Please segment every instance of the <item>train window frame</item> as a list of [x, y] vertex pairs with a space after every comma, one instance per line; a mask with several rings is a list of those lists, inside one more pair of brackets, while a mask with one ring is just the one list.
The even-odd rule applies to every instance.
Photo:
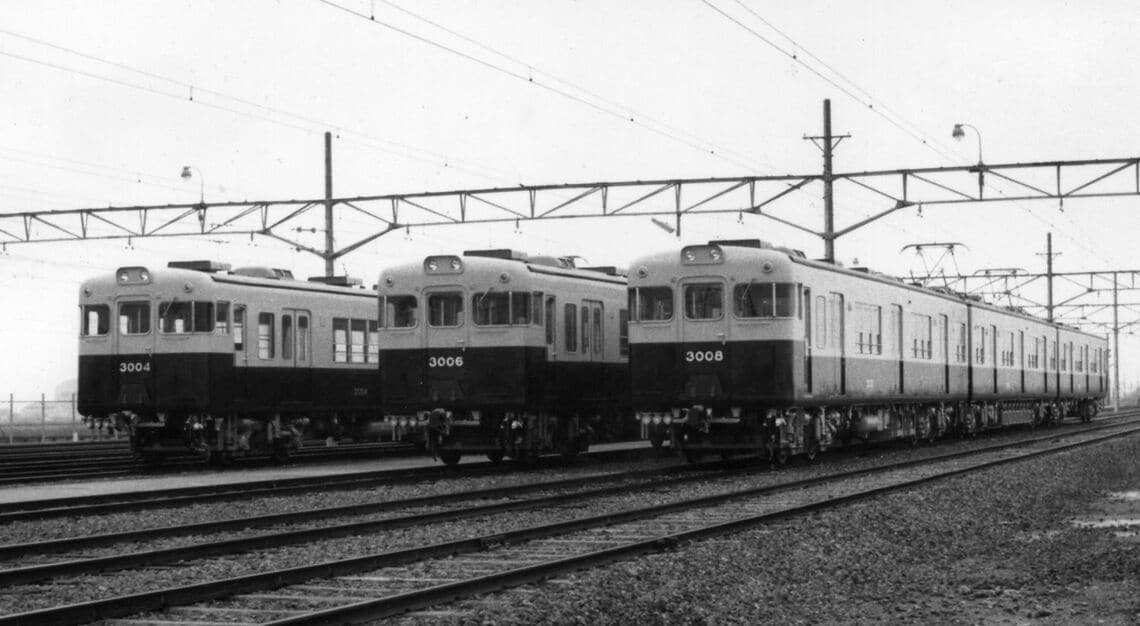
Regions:
[[[107, 337], [110, 333], [110, 309], [109, 305], [103, 304], [97, 304], [93, 305], [83, 305], [80, 307], [81, 313], [80, 336], [85, 338], [96, 337]], [[91, 332], [93, 328], [95, 332]]]
[[[354, 364], [362, 364], [367, 363], [366, 357], [367, 349], [367, 320], [353, 318], [349, 318], [349, 363]], [[357, 333], [359, 333], [359, 341], [357, 341]]]
[[214, 327], [214, 333], [230, 334], [230, 301], [218, 301], [215, 308]]
[[331, 327], [333, 335], [332, 350], [333, 348], [333, 363], [348, 363], [349, 345], [349, 318], [333, 317]]
[[593, 311], [592, 315], [593, 353], [600, 358], [604, 358], [604, 320], [603, 305], [599, 303], [591, 307]]
[[258, 358], [262, 360], [271, 360], [275, 358], [276, 320], [276, 315], [271, 312], [259, 312], [257, 329], [258, 335], [257, 349], [258, 353]]
[[556, 345], [555, 329], [556, 319], [555, 321], [556, 300], [556, 296], [546, 296], [544, 300], [545, 314], [544, 324], [545, 328], [545, 342], [551, 349], [555, 349]]
[[[788, 282], [758, 282], [751, 280], [746, 283], [736, 283], [733, 287], [733, 317], [738, 320], [777, 319], [803, 319], [802, 299], [803, 295], [800, 284]], [[759, 305], [755, 298], [756, 294], [760, 296]], [[746, 300], [745, 296], [753, 296]], [[763, 298], [767, 292], [767, 299]], [[746, 310], [745, 303], [749, 305]]]
[[564, 343], [567, 354], [573, 354], [577, 352], [577, 326], [578, 322], [577, 315], [577, 305], [573, 303], [566, 303], [564, 306], [564, 329], [565, 339]]
[[[723, 282], [695, 281], [682, 284], [683, 313], [685, 320], [697, 322], [714, 322], [724, 319], [725, 312], [724, 299], [725, 291]], [[699, 290], [706, 291], [700, 296], [700, 300], [695, 299], [690, 302], [690, 294]], [[702, 310], [716, 315], [697, 316]], [[716, 294], [716, 304], [713, 304], [710, 298], [712, 294]]]
[[233, 307], [232, 335], [234, 343], [234, 352], [243, 352], [245, 344], [244, 334], [245, 330], [247, 306], [238, 304]]
[[[460, 328], [465, 324], [464, 313], [464, 298], [462, 290], [431, 291], [425, 295], [427, 312], [427, 325], [432, 328]], [[445, 303], [450, 302], [459, 304], [451, 309], [445, 308], [440, 310], [441, 323], [435, 323], [435, 311], [434, 304], [441, 301]], [[447, 323], [449, 312], [454, 318], [454, 324]]]
[[815, 328], [815, 347], [819, 349], [826, 349], [827, 345], [828, 315], [829, 307], [828, 309], [826, 295], [821, 294], [816, 295]]
[[882, 333], [883, 329], [882, 306], [863, 302], [854, 302], [851, 323], [855, 325], [853, 330], [856, 334], [856, 347], [859, 354], [881, 355], [883, 351]]
[[[119, 322], [118, 331], [121, 336], [142, 336], [149, 335], [151, 331], [151, 302], [148, 300], [127, 300], [118, 302], [118, 318]], [[124, 307], [138, 307], [142, 309], [141, 314], [136, 316], [124, 315]], [[130, 330], [133, 325], [132, 321], [137, 322], [141, 328], [134, 331]]]
[[[666, 285], [642, 286], [631, 288], [634, 293], [631, 308], [631, 321], [639, 323], [667, 323], [673, 320], [675, 313], [675, 304], [673, 288]], [[648, 316], [642, 314], [646, 312], [647, 308], [654, 315]]]
[[[392, 329], [409, 329], [418, 327], [419, 317], [418, 313], [419, 309], [417, 295], [388, 295], [381, 297], [378, 325], [385, 330]], [[410, 302], [410, 307], [400, 305], [405, 305]]]
[[619, 309], [619, 355], [626, 358], [629, 354], [629, 329], [630, 313], [628, 309]]
[[202, 301], [194, 300], [191, 306], [193, 312], [191, 326], [191, 333], [213, 333], [215, 329], [215, 303], [212, 301]]
[[298, 313], [296, 316], [296, 348], [297, 362], [302, 363], [307, 362], [308, 358], [308, 346], [310, 334], [309, 319], [309, 315], [305, 313]]
[[531, 293], [531, 319], [530, 324], [541, 327], [545, 326], [544, 303], [545, 301], [544, 292], [540, 291], [535, 291]]
[[377, 320], [367, 320], [366, 328], [365, 363], [375, 364], [379, 363], [379, 324]]
[[[160, 334], [167, 335], [179, 335], [190, 334], [193, 327], [193, 310], [192, 301], [180, 300], [175, 300], [160, 302], [158, 310], [158, 329]], [[178, 322], [183, 322], [180, 330]]]
[[292, 362], [293, 358], [294, 346], [296, 339], [294, 332], [293, 321], [293, 316], [284, 312], [281, 316], [281, 348], [280, 352], [282, 361]]
[[581, 329], [580, 346], [582, 354], [587, 356], [590, 352], [590, 345], [591, 341], [590, 332], [590, 307], [585, 303], [580, 307], [581, 315]]

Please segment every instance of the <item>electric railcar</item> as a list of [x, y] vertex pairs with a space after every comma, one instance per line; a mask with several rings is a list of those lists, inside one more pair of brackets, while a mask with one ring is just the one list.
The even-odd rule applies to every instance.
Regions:
[[884, 275], [805, 259], [801, 253], [748, 240], [712, 242], [640, 258], [632, 265], [629, 286], [631, 372], [633, 409], [656, 443], [667, 438], [692, 461], [705, 453], [761, 453], [783, 462], [792, 454], [808, 455], [851, 440], [932, 439], [950, 431], [967, 433], [1008, 424], [1056, 422], [1068, 414], [1090, 420], [1108, 389], [1106, 339], [957, 294], [908, 285]]
[[137, 456], [152, 461], [189, 452], [210, 460], [268, 454], [283, 459], [301, 444], [302, 436], [338, 437], [376, 436], [383, 425], [379, 409], [375, 293], [331, 280], [296, 281], [287, 270], [244, 268], [228, 272], [229, 265], [205, 261], [172, 262], [165, 268], [129, 267], [84, 282], [80, 291], [81, 322], [78, 409], [84, 416], [101, 420], [114, 417], [127, 422], [132, 449]]
[[541, 452], [556, 451], [569, 459], [586, 450], [591, 437], [615, 435], [605, 430], [630, 424], [626, 294], [626, 279], [616, 268], [577, 268], [569, 257], [528, 257], [521, 252], [501, 249], [435, 256], [383, 270], [379, 278], [381, 398], [385, 416], [399, 424], [422, 428], [431, 451], [449, 465], [457, 464], [464, 453], [486, 454], [493, 462], [508, 457], [532, 463]]

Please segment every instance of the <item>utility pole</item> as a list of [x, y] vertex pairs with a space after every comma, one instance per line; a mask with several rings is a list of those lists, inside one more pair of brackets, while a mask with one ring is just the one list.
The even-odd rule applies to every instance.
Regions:
[[1113, 353], [1113, 375], [1114, 379], [1112, 396], [1114, 412], [1119, 410], [1120, 390], [1119, 363], [1119, 322], [1118, 315], [1119, 311], [1118, 300], [1118, 277], [1117, 272], [1113, 272], [1113, 336], [1114, 338], [1112, 351]]
[[325, 267], [325, 276], [330, 277], [334, 275], [334, 232], [333, 228], [332, 175], [331, 132], [325, 131], [324, 136], [325, 162], [325, 247], [324, 251]]
[[1053, 263], [1052, 240], [1051, 231], [1047, 235], [1046, 263], [1047, 261], [1047, 305], [1046, 309], [1047, 313], [1047, 319], [1051, 324], [1054, 320], [1053, 276]]
[[823, 136], [805, 136], [804, 139], [810, 140], [823, 152], [823, 174], [822, 179], [824, 190], [824, 229], [823, 236], [825, 248], [824, 255], [826, 261], [834, 263], [835, 259], [834, 245], [835, 233], [834, 223], [833, 184], [834, 179], [832, 162], [833, 158], [833, 151], [844, 138], [850, 137], [850, 135], [833, 136], [832, 132], [830, 99], [824, 99], [823, 104]]

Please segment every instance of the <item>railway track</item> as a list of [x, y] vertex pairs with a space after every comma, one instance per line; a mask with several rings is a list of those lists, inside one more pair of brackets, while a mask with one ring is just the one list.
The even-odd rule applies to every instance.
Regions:
[[[431, 543], [423, 535], [419, 546], [383, 550], [376, 553], [87, 602], [0, 618], [0, 623], [75, 623], [167, 608], [163, 614], [141, 616], [140, 620], [191, 622], [247, 621], [254, 615], [280, 618], [280, 623], [328, 623], [379, 618], [509, 586], [535, 581], [567, 571], [668, 548], [680, 542], [732, 532], [776, 519], [833, 506], [954, 475], [1140, 432], [1137, 420], [1091, 428], [1064, 430], [971, 450], [794, 480], [780, 479], [778, 474], [767, 474], [767, 484], [742, 488], [738, 485], [748, 469], [726, 469], [714, 473], [645, 471], [626, 475], [559, 482], [375, 504], [372, 509], [353, 511], [353, 515], [405, 509], [403, 515], [236, 538], [228, 542], [201, 539], [204, 527], [162, 530], [174, 534], [193, 533], [201, 545], [91, 558], [81, 566], [77, 560], [45, 564], [0, 572], [5, 588], [78, 572], [128, 567], [151, 567], [176, 559], [199, 559], [209, 555], [242, 553], [334, 536], [408, 528], [437, 530], [464, 519], [471, 530], [451, 539]], [[72, 544], [9, 547], [0, 553], [2, 559], [24, 559], [33, 553], [86, 550], [105, 545], [109, 538], [72, 539]], [[570, 520], [518, 526], [492, 517], [520, 511], [540, 512], [540, 517]], [[634, 509], [623, 505], [631, 489], [660, 494], [659, 504]], [[224, 522], [238, 526], [293, 523], [301, 519], [273, 516], [263, 519]], [[310, 518], [338, 518], [348, 511], [305, 512]], [[138, 541], [143, 535], [120, 536], [120, 541]], [[104, 588], [119, 589], [111, 579]]]
[[[35, 450], [36, 446], [21, 446], [28, 449], [0, 451], [0, 486], [40, 482], [57, 482], [66, 480], [120, 477], [130, 475], [151, 475], [207, 468], [200, 459], [189, 455], [169, 459], [160, 466], [151, 466], [132, 458], [127, 441], [97, 445], [80, 443], [72, 444], [44, 444], [47, 449]], [[308, 462], [355, 458], [365, 458], [379, 454], [392, 454], [417, 453], [412, 445], [399, 443], [350, 443], [331, 447], [316, 442], [291, 454], [291, 462]], [[273, 461], [263, 458], [238, 459], [232, 462], [233, 469], [271, 465]]]

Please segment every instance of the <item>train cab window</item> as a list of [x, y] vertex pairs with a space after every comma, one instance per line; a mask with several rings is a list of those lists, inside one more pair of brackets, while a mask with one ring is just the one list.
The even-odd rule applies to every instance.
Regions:
[[260, 313], [258, 317], [258, 356], [262, 359], [273, 359], [275, 352], [275, 315], [271, 313]]
[[429, 295], [427, 300], [429, 312], [429, 325], [433, 327], [457, 327], [463, 325], [463, 299], [460, 293], [454, 292], [452, 293], [438, 293]]
[[751, 282], [736, 285], [734, 289], [734, 315], [739, 318], [758, 318], [791, 317], [796, 315], [796, 304], [797, 292], [796, 285], [792, 283], [762, 283]]
[[293, 332], [292, 316], [284, 313], [281, 318], [281, 343], [282, 347], [281, 354], [282, 359], [286, 361], [292, 361], [293, 357], [293, 347], [295, 342], [295, 338]]
[[641, 287], [630, 290], [630, 309], [633, 313], [632, 318], [636, 321], [664, 321], [671, 320], [673, 316], [673, 295], [671, 287]]
[[568, 353], [572, 353], [577, 351], [577, 306], [573, 304], [566, 304], [564, 308], [565, 340], [565, 348]]
[[684, 290], [684, 309], [686, 318], [696, 320], [711, 320], [720, 319], [723, 315], [723, 286], [718, 283], [700, 283], [685, 285]]
[[531, 294], [526, 292], [510, 292], [511, 310], [510, 323], [517, 325], [529, 325], [532, 317], [532, 309], [531, 305], [532, 299]]
[[244, 350], [244, 332], [246, 308], [239, 305], [234, 307], [233, 325], [232, 329], [233, 333], [234, 349], [235, 352], [240, 352]]
[[480, 326], [529, 325], [531, 321], [532, 308], [531, 303], [531, 294], [527, 292], [485, 292], [474, 294], [473, 299], [473, 317], [475, 324]]
[[82, 318], [81, 325], [81, 336], [103, 336], [109, 334], [109, 307], [106, 305], [85, 305], [81, 307]]
[[409, 328], [417, 325], [418, 300], [415, 296], [385, 296], [381, 301], [379, 326], [385, 328]]
[[207, 302], [196, 301], [192, 304], [193, 312], [193, 332], [213, 332], [215, 323], [214, 302]]
[[555, 343], [555, 321], [554, 317], [555, 309], [555, 297], [550, 296], [545, 299], [545, 340], [547, 345], [553, 347]]
[[142, 335], [151, 332], [150, 302], [121, 302], [119, 306], [119, 332], [123, 335]]
[[229, 320], [230, 303], [223, 301], [217, 303], [215, 321], [215, 332], [226, 334], [230, 333]]
[[595, 355], [602, 356], [604, 344], [603, 330], [604, 326], [603, 321], [603, 315], [601, 307], [596, 305], [593, 311], [593, 326], [592, 330], [593, 342], [593, 351]]

